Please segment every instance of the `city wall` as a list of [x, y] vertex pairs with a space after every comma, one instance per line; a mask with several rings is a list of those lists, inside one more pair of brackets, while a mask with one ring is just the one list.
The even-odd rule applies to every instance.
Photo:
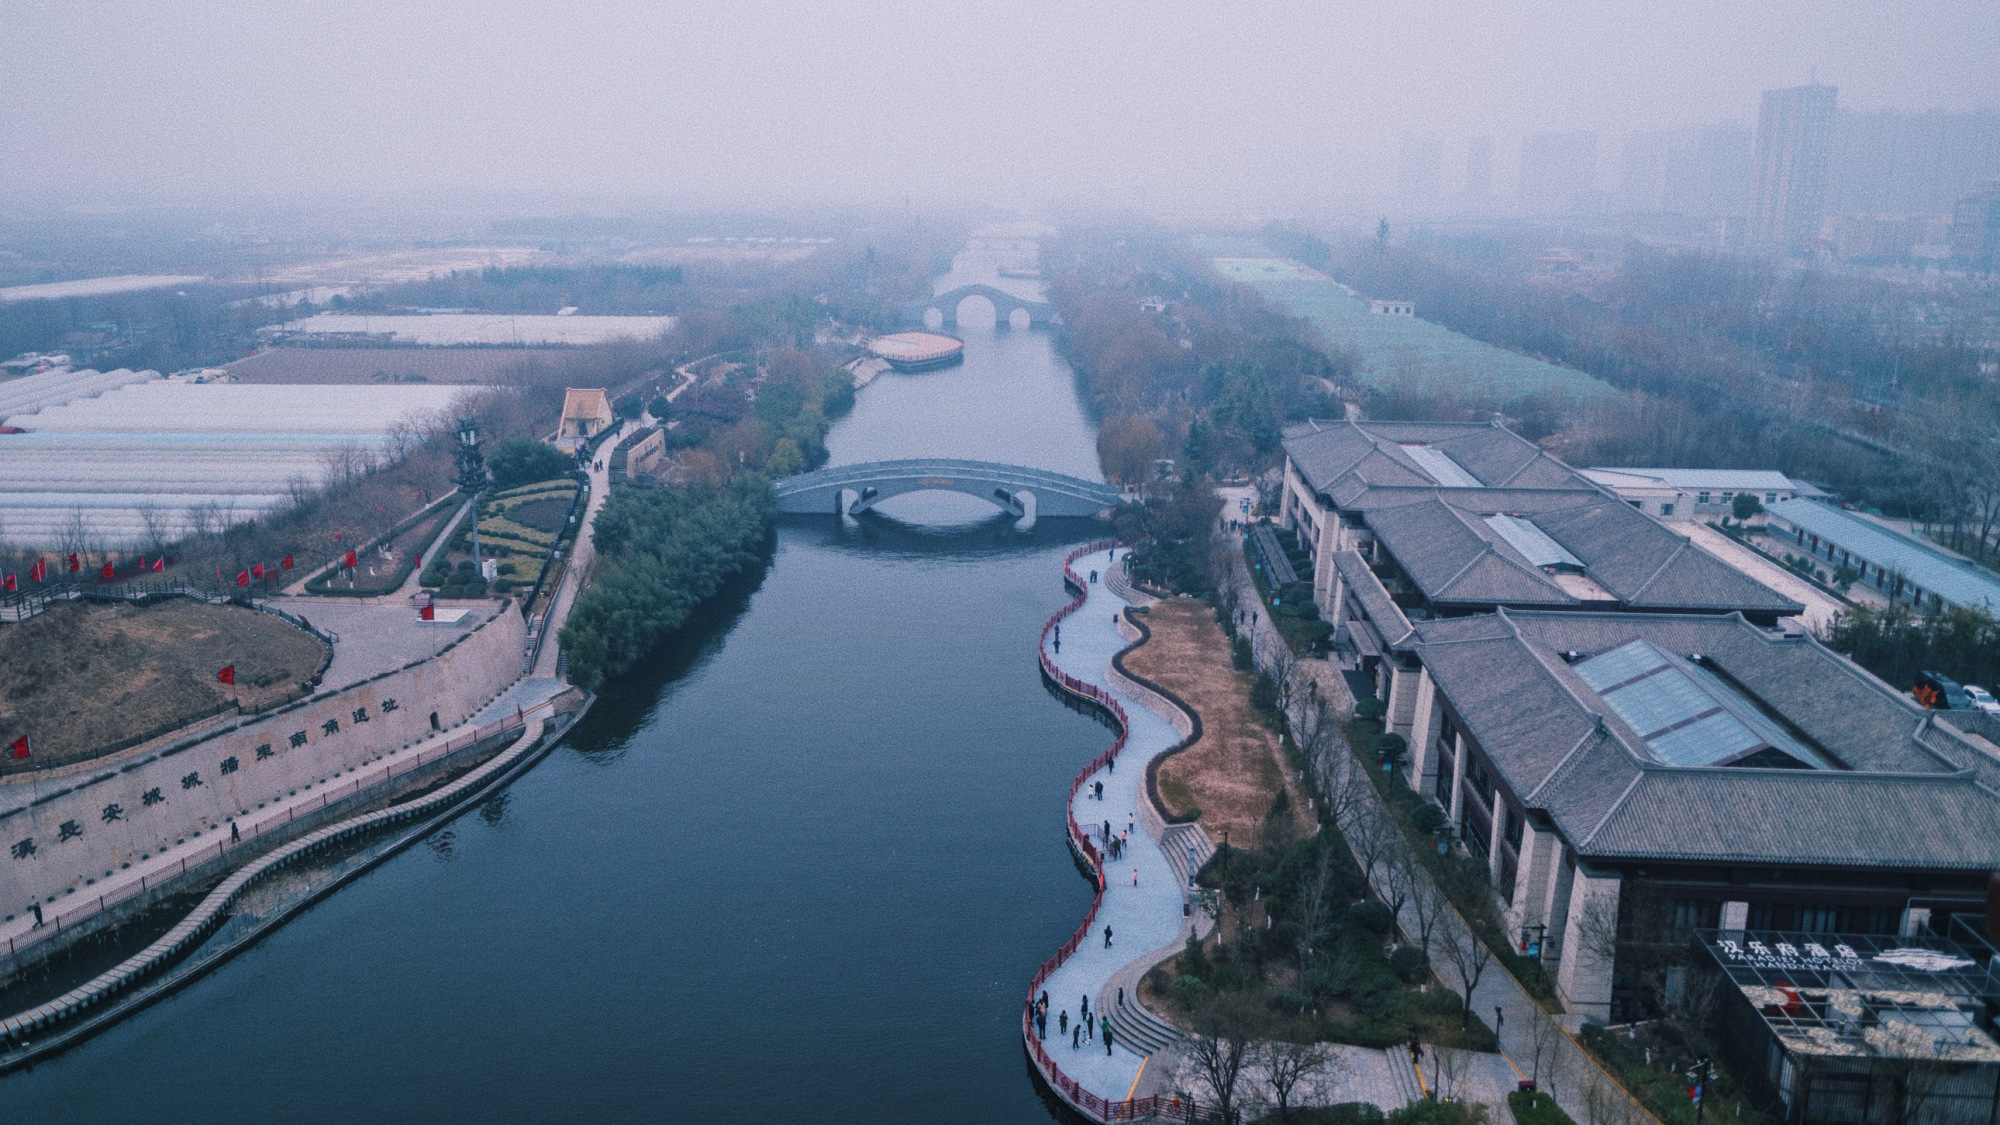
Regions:
[[136, 860], [204, 834], [228, 834], [230, 818], [311, 787], [434, 734], [461, 725], [520, 676], [526, 625], [510, 600], [494, 617], [437, 656], [295, 703], [242, 725], [119, 767], [53, 780], [25, 778], [0, 787], [0, 917], [19, 917], [40, 901], [46, 910], [61, 911], [67, 898]]

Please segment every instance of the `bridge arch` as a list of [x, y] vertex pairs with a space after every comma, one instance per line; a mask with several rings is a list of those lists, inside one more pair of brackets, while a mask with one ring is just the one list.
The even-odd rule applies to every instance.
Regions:
[[833, 467], [780, 480], [773, 487], [779, 512], [805, 514], [830, 513], [859, 514], [894, 496], [923, 491], [952, 491], [978, 497], [1014, 517], [1095, 517], [1128, 501], [1124, 493], [1115, 487], [1050, 471], [996, 463], [945, 459], [910, 459]]
[[996, 322], [1021, 326], [1013, 315], [1017, 310], [1026, 313], [1027, 326], [1044, 326], [1054, 322], [1055, 306], [1045, 301], [1025, 299], [992, 286], [981, 284], [967, 284], [937, 295], [928, 300], [908, 303], [905, 307], [905, 318], [914, 323], [930, 323], [931, 314], [937, 314], [939, 318], [935, 327], [957, 327], [960, 306], [968, 297], [979, 296], [991, 303], [996, 315]]

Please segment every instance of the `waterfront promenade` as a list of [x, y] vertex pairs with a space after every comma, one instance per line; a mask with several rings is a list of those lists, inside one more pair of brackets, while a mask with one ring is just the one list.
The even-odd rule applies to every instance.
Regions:
[[[1092, 569], [1102, 575], [1123, 564], [1126, 548], [1080, 556], [1072, 566], [1087, 581], [1085, 602], [1061, 621], [1060, 652], [1047, 634], [1044, 651], [1060, 671], [1101, 688], [1120, 702], [1130, 722], [1125, 745], [1113, 764], [1090, 775], [1070, 804], [1076, 822], [1095, 838], [1107, 820], [1114, 835], [1134, 824], [1122, 859], [1105, 861], [1106, 886], [1090, 935], [1042, 985], [1051, 1000], [1046, 1048], [1058, 1067], [1092, 1093], [1114, 1102], [1131, 1097], [1147, 1058], [1118, 1042], [1107, 1056], [1101, 1037], [1073, 1051], [1067, 1034], [1059, 1035], [1057, 1014], [1066, 1010], [1075, 1024], [1083, 996], [1089, 995], [1094, 1021], [1117, 997], [1100, 998], [1115, 973], [1137, 959], [1185, 941], [1185, 890], [1158, 841], [1145, 829], [1144, 780], [1147, 762], [1176, 743], [1181, 736], [1166, 718], [1114, 688], [1108, 675], [1112, 656], [1128, 644], [1115, 622], [1129, 604], [1100, 581], [1087, 582]], [[1092, 796], [1097, 781], [1105, 786], [1101, 802]], [[1113, 930], [1112, 946], [1105, 948], [1104, 927]]]

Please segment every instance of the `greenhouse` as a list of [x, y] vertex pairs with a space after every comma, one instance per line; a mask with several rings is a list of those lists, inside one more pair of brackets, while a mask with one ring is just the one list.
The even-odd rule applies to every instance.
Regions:
[[428, 421], [449, 417], [455, 400], [475, 389], [462, 386], [290, 386], [168, 383], [153, 372], [75, 372], [0, 384], [0, 406], [6, 426], [23, 431], [0, 434], [0, 538], [13, 545], [52, 548], [78, 519], [94, 546], [136, 546], [149, 539], [148, 518], [170, 539], [190, 529], [190, 509], [200, 509], [211, 522], [239, 522], [287, 502], [295, 488], [317, 486], [331, 474], [352, 471], [386, 458]]

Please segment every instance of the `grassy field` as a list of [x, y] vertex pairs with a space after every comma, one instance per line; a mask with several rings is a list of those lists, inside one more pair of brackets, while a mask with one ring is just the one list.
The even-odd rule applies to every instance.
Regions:
[[1310, 321], [1327, 344], [1352, 351], [1358, 360], [1357, 378], [1371, 387], [1384, 388], [1402, 384], [1419, 393], [1511, 404], [1532, 395], [1550, 392], [1578, 400], [1618, 393], [1615, 389], [1588, 374], [1497, 348], [1422, 319], [1418, 317], [1374, 315], [1365, 298], [1353, 296], [1329, 277], [1286, 259], [1218, 256], [1212, 264], [1227, 280], [1250, 285], [1283, 311]]
[[[1230, 645], [1207, 602], [1186, 598], [1169, 598], [1154, 606], [1145, 618], [1152, 637], [1125, 657], [1125, 665], [1133, 672], [1175, 693], [1202, 716], [1203, 735], [1195, 744], [1165, 760], [1157, 773], [1162, 797], [1177, 815], [1199, 807], [1201, 824], [1218, 840], [1226, 829], [1237, 845], [1255, 845], [1281, 788], [1290, 790], [1290, 809], [1303, 811], [1305, 804], [1275, 734], [1260, 721], [1249, 699], [1251, 676], [1232, 669]], [[1291, 835], [1308, 829], [1303, 819], [1288, 811]]]
[[[9, 742], [25, 733], [33, 742], [32, 768], [84, 760], [140, 736], [162, 732], [239, 702], [247, 710], [301, 694], [301, 682], [316, 674], [328, 650], [324, 642], [277, 617], [248, 609], [175, 599], [144, 607], [83, 602], [63, 604], [23, 623], [0, 626], [0, 737]], [[237, 671], [235, 687], [217, 682], [216, 672], [232, 663]], [[0, 759], [0, 768], [19, 768], [12, 760]]]

